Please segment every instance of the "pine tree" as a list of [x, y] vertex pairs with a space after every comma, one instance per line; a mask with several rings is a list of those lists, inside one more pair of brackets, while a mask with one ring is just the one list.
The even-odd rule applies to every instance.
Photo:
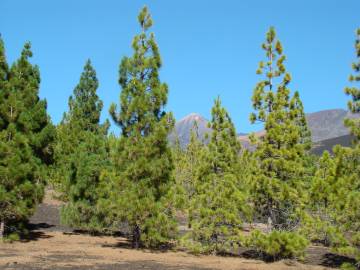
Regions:
[[242, 226], [243, 219], [249, 216], [249, 210], [243, 176], [239, 167], [239, 162], [240, 144], [237, 138], [234, 126], [227, 111], [222, 107], [219, 97], [215, 102], [212, 112], [212, 119], [208, 127], [212, 129], [210, 142], [206, 148], [204, 148], [201, 154], [201, 162], [197, 171], [195, 194], [192, 199], [192, 231], [188, 237], [193, 241], [200, 244], [203, 251], [208, 252], [222, 252], [227, 251], [239, 242], [239, 237]]
[[[360, 265], [360, 119], [346, 119], [345, 123], [350, 129], [351, 133], [355, 138], [353, 148], [343, 148], [338, 146], [333, 150], [337, 161], [338, 183], [336, 211], [338, 224], [345, 235], [351, 235], [351, 237], [347, 247], [344, 247], [346, 253], [356, 256], [358, 268]], [[355, 74], [350, 75], [349, 80], [352, 83], [359, 83], [360, 79], [360, 27], [356, 33], [355, 48], [357, 60], [352, 64], [352, 68]], [[345, 93], [351, 96], [351, 99], [348, 103], [349, 110], [354, 113], [360, 113], [360, 88], [355, 86], [345, 88]], [[341, 253], [345, 251], [340, 249]]]
[[[339, 215], [340, 219], [338, 223], [343, 225], [348, 232], [352, 232], [350, 254], [355, 253], [357, 260], [357, 266], [360, 267], [360, 119], [346, 119], [345, 124], [350, 128], [352, 135], [354, 135], [356, 139], [354, 143], [354, 149], [349, 149], [337, 150], [336, 153], [339, 157], [346, 156], [340, 160], [345, 160], [347, 166], [342, 166], [342, 175], [346, 176], [346, 180], [341, 181], [339, 186], [341, 186], [343, 191], [342, 194], [347, 196], [343, 200], [339, 199], [344, 203], [344, 207], [340, 208]], [[358, 28], [356, 33], [357, 37], [355, 41], [355, 48], [357, 60], [352, 65], [354, 74], [350, 75], [349, 81], [353, 83], [360, 83], [360, 28]], [[351, 101], [348, 102], [348, 107], [351, 112], [356, 113], [360, 113], [360, 88], [355, 86], [345, 88], [345, 93], [351, 96]], [[338, 154], [344, 152], [346, 153], [341, 155]]]
[[[345, 88], [345, 92], [346, 94], [351, 96], [351, 100], [348, 102], [348, 106], [349, 110], [353, 113], [360, 113], [360, 88], [355, 86], [351, 87], [347, 87]], [[353, 83], [358, 83], [360, 80], [360, 28], [358, 29], [357, 30], [357, 37], [355, 43], [355, 47], [357, 59], [352, 65], [352, 68], [354, 72], [354, 74], [350, 74], [349, 81]], [[360, 140], [360, 120], [358, 119], [348, 119], [344, 122], [350, 129], [352, 133], [357, 139], [358, 140]]]
[[185, 150], [181, 151], [183, 152], [182, 156], [183, 158], [182, 162], [183, 166], [180, 174], [181, 176], [179, 182], [183, 187], [185, 191], [186, 195], [186, 200], [188, 203], [191, 199], [194, 192], [194, 186], [196, 175], [197, 168], [199, 167], [201, 150], [204, 146], [202, 142], [200, 141], [198, 127], [197, 122], [195, 121], [192, 128], [190, 132], [190, 140]]
[[266, 54], [267, 60], [260, 63], [257, 74], [264, 74], [264, 79], [259, 82], [255, 87], [252, 99], [253, 107], [257, 112], [250, 115], [250, 119], [252, 123], [257, 121], [264, 122], [266, 134], [258, 141], [255, 157], [258, 161], [258, 167], [254, 177], [253, 186], [254, 202], [262, 217], [266, 218], [270, 229], [277, 229], [288, 230], [295, 226], [298, 221], [296, 214], [297, 209], [301, 206], [304, 196], [302, 179], [304, 171], [302, 160], [304, 153], [304, 146], [301, 142], [298, 113], [291, 108], [289, 84], [291, 80], [291, 75], [287, 73], [284, 65], [285, 57], [281, 43], [276, 37], [275, 29], [271, 27], [267, 34], [266, 41], [262, 46]]
[[8, 71], [5, 57], [3, 41], [0, 40], [0, 71], [1, 77], [0, 88], [0, 218], [1, 222], [0, 231], [1, 237], [4, 232], [13, 233], [24, 228], [23, 224], [33, 213], [37, 203], [41, 202], [44, 192], [45, 178], [48, 170], [47, 166], [52, 163], [52, 144], [55, 134], [55, 130], [46, 111], [46, 101], [39, 98], [40, 73], [38, 67], [31, 64], [29, 60], [32, 56], [30, 43], [26, 43], [22, 51], [21, 56]]
[[69, 121], [70, 124], [73, 125], [82, 130], [97, 132], [101, 132], [101, 130], [105, 128], [105, 132], [108, 124], [107, 122], [103, 125], [99, 125], [101, 111], [103, 106], [103, 102], [99, 98], [96, 92], [99, 85], [98, 78], [97, 80], [96, 72], [92, 66], [90, 60], [87, 60], [80, 78], [79, 84], [75, 87], [74, 92], [74, 96], [69, 97], [69, 108], [70, 112], [65, 121]]
[[[0, 104], [2, 105], [5, 104], [5, 100], [8, 93], [8, 81], [9, 69], [6, 58], [5, 52], [5, 48], [4, 43], [0, 35]], [[0, 208], [2, 213], [0, 216], [0, 239], [2, 239], [4, 234], [5, 227], [5, 220], [10, 213], [6, 213], [5, 207], [7, 207], [8, 201], [11, 198], [7, 198], [8, 195], [6, 191], [3, 186], [5, 183], [4, 179], [1, 178], [0, 195]], [[0, 132], [6, 127], [5, 119], [3, 117], [4, 112], [1, 105], [0, 109]], [[5, 156], [0, 154], [1, 162]], [[3, 144], [0, 145], [3, 146]]]
[[[360, 182], [360, 146], [359, 142], [360, 128], [359, 121], [355, 119], [346, 119], [345, 122], [356, 139], [352, 148], [348, 147], [342, 147], [338, 145], [333, 149], [334, 154], [332, 158], [326, 151], [319, 163], [319, 167], [315, 175], [310, 195], [313, 210], [316, 210], [308, 220], [311, 234], [315, 239], [323, 241], [334, 249], [338, 253], [357, 257], [358, 267], [360, 264]], [[351, 112], [355, 113], [359, 113], [359, 96], [360, 90], [354, 86], [345, 88], [345, 93], [351, 96], [352, 100], [348, 102], [348, 107]], [[354, 74], [350, 76], [350, 81], [355, 83], [360, 80], [360, 76], [355, 75], [360, 71], [360, 63], [353, 63]], [[359, 59], [360, 55], [360, 29], [357, 32], [357, 38], [355, 42], [356, 54]]]
[[200, 164], [200, 160], [201, 152], [204, 146], [200, 139], [197, 121], [194, 121], [193, 126], [190, 132], [190, 139], [189, 143], [186, 148], [187, 149], [182, 149], [181, 145], [179, 140], [176, 140], [175, 146], [173, 150], [174, 164], [175, 169], [174, 170], [175, 180], [176, 184], [179, 188], [177, 194], [180, 197], [179, 202], [181, 202], [181, 206], [182, 210], [186, 210], [188, 219], [188, 227], [191, 227], [192, 214], [191, 212], [190, 203], [193, 197], [195, 190], [195, 186], [196, 176], [197, 170]]
[[148, 10], [145, 6], [137, 17], [141, 28], [141, 33], [135, 36], [132, 45], [134, 52], [133, 57], [124, 57], [120, 63], [119, 80], [122, 90], [120, 96], [120, 110], [119, 114], [114, 103], [110, 109], [110, 113], [115, 123], [119, 125], [122, 131], [119, 143], [116, 169], [117, 173], [115, 198], [118, 208], [118, 217], [129, 225], [131, 230], [133, 247], [137, 248], [141, 245], [150, 246], [156, 246], [167, 241], [175, 236], [175, 222], [173, 218], [172, 201], [169, 197], [171, 186], [174, 182], [173, 175], [173, 165], [171, 150], [168, 146], [167, 137], [175, 124], [172, 115], [163, 111], [167, 102], [168, 86], [160, 81], [159, 72], [162, 63], [158, 47], [153, 33], [148, 34], [153, 22]]
[[99, 84], [96, 76], [96, 72], [92, 66], [89, 59], [85, 65], [78, 84], [75, 88], [73, 95], [69, 99], [69, 112], [65, 114], [61, 124], [58, 126], [58, 141], [56, 149], [57, 164], [56, 164], [62, 187], [62, 191], [66, 193], [67, 203], [62, 209], [61, 214], [62, 222], [70, 226], [91, 231], [101, 231], [105, 226], [102, 220], [101, 210], [97, 206], [99, 195], [100, 175], [109, 162], [106, 136], [109, 123], [100, 124], [100, 116], [103, 105], [96, 92]]
[[5, 52], [5, 48], [4, 43], [0, 35], [0, 91], [5, 91], [5, 85], [7, 84], [9, 69], [6, 58]]
[[336, 213], [334, 210], [334, 204], [337, 200], [337, 196], [336, 194], [338, 189], [337, 182], [337, 164], [335, 159], [330, 155], [328, 151], [325, 151], [317, 163], [317, 169], [311, 183], [309, 191], [309, 197], [308, 212], [304, 219], [304, 225], [302, 229], [303, 233], [312, 241], [322, 242], [324, 245], [328, 246], [336, 242], [341, 236], [335, 225]]
[[295, 125], [299, 128], [300, 138], [299, 143], [303, 145], [305, 150], [308, 151], [310, 150], [312, 146], [311, 133], [310, 129], [308, 127], [303, 105], [302, 101], [301, 101], [299, 92], [297, 91], [296, 91], [290, 102], [290, 111], [295, 122]]

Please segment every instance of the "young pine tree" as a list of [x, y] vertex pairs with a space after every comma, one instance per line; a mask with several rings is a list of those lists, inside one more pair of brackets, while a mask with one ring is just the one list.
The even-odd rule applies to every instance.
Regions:
[[75, 88], [73, 95], [69, 99], [69, 112], [64, 115], [64, 119], [58, 128], [58, 143], [56, 149], [57, 163], [57, 167], [59, 175], [62, 179], [59, 181], [67, 199], [67, 204], [62, 208], [61, 215], [62, 222], [72, 227], [93, 231], [100, 231], [107, 226], [103, 223], [102, 210], [97, 205], [101, 191], [99, 190], [100, 182], [100, 175], [109, 162], [107, 146], [107, 137], [108, 121], [100, 125], [100, 116], [103, 105], [96, 92], [98, 87], [98, 80], [94, 69], [89, 59], [85, 65], [78, 84]]
[[302, 160], [305, 146], [301, 141], [298, 109], [294, 110], [290, 103], [290, 90], [288, 87], [291, 80], [290, 74], [286, 72], [284, 62], [286, 58], [283, 54], [282, 46], [276, 35], [274, 28], [270, 28], [267, 34], [266, 41], [262, 46], [266, 54], [266, 61], [260, 63], [257, 73], [264, 76], [264, 79], [259, 82], [255, 87], [252, 99], [253, 107], [257, 112], [250, 115], [250, 119], [252, 123], [259, 121], [265, 124], [265, 135], [258, 141], [255, 156], [258, 161], [258, 165], [253, 184], [254, 202], [262, 217], [266, 219], [270, 228], [288, 230], [292, 228], [298, 220], [295, 216], [296, 210], [300, 207], [304, 197], [302, 185], [302, 177], [304, 170], [302, 164]]
[[153, 33], [148, 32], [153, 23], [152, 18], [145, 6], [137, 17], [141, 28], [141, 33], [135, 36], [132, 45], [134, 52], [133, 57], [124, 57], [120, 63], [119, 80], [122, 90], [120, 96], [120, 110], [119, 114], [114, 103], [110, 109], [110, 113], [115, 123], [119, 125], [122, 131], [119, 143], [115, 167], [117, 175], [115, 181], [116, 188], [114, 193], [118, 211], [118, 218], [126, 222], [131, 230], [133, 247], [137, 248], [141, 245], [154, 246], [164, 243], [175, 236], [175, 222], [173, 218], [172, 201], [169, 197], [171, 186], [174, 182], [172, 170], [173, 166], [171, 151], [168, 145], [167, 136], [175, 124], [172, 115], [163, 111], [167, 102], [168, 88], [166, 84], [161, 82], [159, 76], [159, 70], [162, 64], [158, 47]]
[[26, 43], [19, 58], [9, 70], [6, 63], [3, 40], [0, 40], [0, 162], [0, 236], [2, 237], [5, 232], [10, 233], [21, 230], [25, 221], [33, 214], [36, 205], [42, 200], [44, 193], [45, 179], [47, 172], [47, 165], [52, 164], [52, 145], [55, 135], [55, 130], [46, 111], [46, 101], [39, 98], [40, 73], [38, 67], [31, 64], [28, 59], [33, 56], [30, 47], [30, 43]]
[[192, 199], [192, 206], [191, 210], [192, 216], [191, 224], [193, 229], [189, 236], [196, 246], [200, 245], [202, 250], [206, 252], [225, 252], [238, 243], [243, 220], [249, 216], [249, 210], [243, 176], [239, 164], [240, 143], [237, 138], [234, 126], [227, 111], [222, 107], [219, 97], [212, 108], [212, 119], [208, 126], [212, 129], [210, 142], [206, 148], [202, 151], [199, 166], [197, 170], [195, 186], [195, 193]]
[[180, 143], [177, 144], [176, 151], [174, 151], [174, 158], [176, 177], [176, 182], [183, 188], [185, 195], [185, 204], [189, 203], [194, 193], [194, 188], [196, 173], [200, 163], [200, 154], [204, 145], [200, 140], [197, 122], [195, 121], [192, 128], [190, 132], [190, 140], [188, 144], [185, 149], [181, 149]]
[[310, 240], [320, 242], [327, 246], [331, 245], [340, 240], [341, 235], [334, 224], [336, 219], [336, 211], [334, 211], [335, 203], [336, 205], [338, 199], [337, 192], [339, 189], [337, 181], [337, 161], [330, 155], [328, 151], [325, 151], [317, 163], [317, 168], [314, 177], [313, 177], [309, 191], [309, 202], [308, 209], [304, 224], [302, 229], [304, 233]]
[[300, 94], [297, 90], [294, 94], [294, 95], [290, 101], [290, 111], [295, 122], [295, 124], [298, 128], [299, 130], [299, 134], [300, 138], [299, 143], [303, 145], [305, 150], [308, 152], [311, 149], [312, 145], [311, 132], [307, 124], [306, 116], [305, 116], [303, 103], [302, 102], [300, 98]]
[[181, 208], [187, 212], [188, 223], [188, 227], [191, 228], [191, 224], [192, 216], [190, 204], [195, 192], [195, 188], [196, 176], [197, 170], [201, 162], [201, 153], [205, 144], [200, 140], [198, 125], [196, 121], [195, 121], [192, 128], [190, 132], [190, 139], [189, 143], [186, 147], [186, 149], [182, 149], [178, 139], [173, 151], [174, 163], [174, 172], [176, 185], [178, 186], [178, 191], [176, 194], [181, 200]]

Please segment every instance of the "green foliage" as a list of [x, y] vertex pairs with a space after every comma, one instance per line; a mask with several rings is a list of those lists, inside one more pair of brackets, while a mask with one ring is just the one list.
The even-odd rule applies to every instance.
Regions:
[[360, 262], [360, 251], [357, 239], [357, 237], [360, 231], [360, 145], [358, 144], [353, 148], [344, 148], [339, 146], [335, 147], [334, 151], [337, 175], [336, 180], [335, 191], [332, 195], [333, 206], [336, 225], [343, 234], [347, 241], [339, 245], [333, 245], [336, 250], [343, 254], [346, 254], [354, 256], [358, 258], [358, 262]]
[[[312, 240], [320, 241], [332, 247], [335, 252], [356, 257], [359, 265], [360, 261], [359, 239], [360, 231], [360, 146], [359, 142], [360, 134], [360, 123], [358, 119], [346, 119], [345, 122], [356, 139], [353, 148], [348, 148], [337, 146], [333, 150], [334, 156], [330, 157], [329, 153], [325, 152], [319, 162], [318, 166], [310, 191], [310, 204], [311, 208], [305, 220], [304, 232]], [[345, 93], [352, 97], [347, 106], [352, 113], [360, 113], [360, 90], [355, 86], [345, 88]], [[354, 84], [360, 82], [360, 63], [359, 61], [352, 64], [354, 72], [349, 79]], [[357, 30], [357, 38], [355, 42], [356, 56], [360, 60], [360, 30]], [[350, 269], [356, 266], [344, 265], [342, 269]]]
[[[325, 151], [320, 159], [311, 155], [311, 133], [306, 121], [303, 104], [297, 91], [292, 96], [290, 88], [291, 78], [285, 67], [286, 56], [273, 28], [269, 29], [262, 47], [265, 53], [265, 60], [260, 62], [256, 73], [262, 77], [253, 91], [252, 104], [254, 111], [250, 116], [250, 121], [264, 123], [265, 133], [258, 138], [251, 136], [256, 148], [254, 152], [242, 149], [230, 116], [217, 97], [211, 112], [212, 117], [209, 127], [212, 131], [208, 146], [200, 141], [196, 121], [191, 132], [190, 144], [182, 150], [178, 141], [172, 150], [168, 144], [168, 137], [174, 126], [173, 115], [165, 111], [168, 95], [168, 86], [160, 80], [161, 57], [154, 35], [150, 32], [153, 22], [148, 10], [145, 6], [137, 16], [141, 31], [132, 41], [133, 56], [122, 58], [119, 69], [119, 83], [121, 87], [119, 111], [114, 103], [109, 109], [113, 120], [121, 129], [120, 138], [108, 133], [109, 122], [99, 123], [103, 104], [97, 93], [99, 82], [89, 59], [85, 65], [80, 80], [68, 101], [69, 109], [55, 130], [46, 112], [47, 102], [39, 98], [40, 73], [38, 67], [29, 63], [32, 56], [30, 44], [26, 43], [19, 59], [9, 67], [6, 60], [4, 43], [0, 37], [0, 237], [7, 241], [15, 241], [26, 232], [26, 221], [34, 212], [35, 206], [42, 200], [50, 166], [55, 162], [51, 172], [52, 183], [62, 194], [62, 198], [66, 203], [61, 210], [61, 221], [71, 227], [94, 232], [111, 231], [128, 228], [132, 237], [133, 247], [156, 247], [173, 243], [177, 236], [176, 209], [187, 213], [189, 231], [179, 242], [195, 253], [232, 253], [240, 244], [255, 250], [266, 259], [294, 258], [303, 259], [309, 241], [319, 242], [332, 248], [334, 252], [356, 258], [357, 265], [343, 264], [342, 269], [354, 269], [360, 265], [360, 119], [346, 119], [345, 123], [355, 138], [352, 148], [336, 146], [332, 156]], [[357, 29], [355, 44], [356, 57], [349, 80], [352, 85], [344, 89], [349, 98], [348, 107], [352, 113], [360, 113], [360, 29]], [[248, 235], [243, 234], [244, 222], [267, 222], [267, 231], [252, 230]]]
[[[310, 193], [310, 204], [312, 208], [307, 217], [304, 228], [308, 228], [306, 233], [313, 240], [319, 240], [332, 247], [337, 252], [341, 254], [353, 256], [360, 262], [359, 236], [360, 234], [360, 146], [359, 142], [360, 134], [360, 123], [358, 119], [346, 119], [345, 122], [356, 139], [352, 148], [348, 148], [337, 146], [333, 150], [334, 156], [330, 157], [329, 153], [325, 152], [320, 160], [312, 185]], [[347, 106], [352, 113], [360, 113], [360, 90], [355, 86], [345, 88], [345, 93], [352, 97]], [[352, 64], [354, 72], [349, 79], [351, 83], [358, 83], [360, 80], [360, 60]], [[360, 30], [358, 29], [355, 43], [356, 57], [360, 59]], [[350, 269], [356, 266], [344, 265], [343, 269]]]
[[269, 258], [275, 260], [282, 258], [295, 258], [302, 259], [304, 258], [305, 250], [308, 245], [308, 242], [305, 237], [293, 232], [278, 231], [274, 230], [268, 234], [263, 233], [257, 230], [253, 230], [246, 240], [247, 246], [256, 250], [265, 258]]
[[201, 243], [203, 252], [226, 252], [239, 243], [239, 237], [241, 233], [243, 219], [249, 217], [250, 210], [247, 201], [247, 194], [245, 188], [244, 181], [239, 162], [240, 144], [237, 138], [234, 126], [227, 112], [221, 105], [219, 97], [215, 102], [212, 112], [212, 119], [208, 126], [212, 129], [211, 140], [207, 147], [202, 149], [201, 156], [201, 162], [196, 174], [195, 191], [191, 204], [191, 224], [192, 230], [190, 233], [190, 242], [194, 247], [198, 246], [197, 242]]
[[22, 225], [33, 213], [36, 205], [41, 201], [43, 197], [48, 165], [52, 163], [52, 145], [55, 135], [55, 129], [51, 123], [46, 111], [47, 106], [46, 101], [39, 98], [40, 73], [38, 67], [31, 64], [29, 60], [32, 56], [30, 43], [26, 43], [19, 58], [9, 69], [6, 61], [3, 41], [0, 40], [0, 160], [0, 221], [8, 234], [23, 229]]
[[252, 188], [253, 200], [259, 216], [268, 220], [269, 225], [277, 229], [291, 229], [298, 224], [297, 210], [301, 208], [305, 200], [304, 181], [304, 151], [308, 146], [308, 134], [301, 101], [297, 93], [291, 100], [289, 85], [291, 77], [284, 67], [285, 56], [280, 42], [276, 37], [275, 29], [271, 28], [267, 34], [266, 41], [262, 46], [266, 54], [266, 62], [260, 62], [257, 73], [265, 76], [255, 87], [252, 99], [253, 107], [256, 112], [251, 114], [250, 119], [253, 123], [257, 121], [264, 122], [266, 132], [257, 142], [255, 154], [258, 163], [254, 171]]
[[295, 124], [299, 130], [300, 135], [299, 133], [300, 138], [299, 143], [302, 144], [305, 150], [308, 151], [310, 150], [312, 146], [311, 133], [310, 129], [308, 127], [303, 105], [298, 91], [297, 90], [294, 94], [294, 95], [290, 101], [290, 113], [292, 114], [292, 118], [294, 119]]
[[309, 202], [307, 212], [303, 218], [303, 226], [301, 229], [304, 235], [306, 235], [311, 241], [320, 242], [327, 246], [331, 245], [341, 240], [341, 242], [345, 241], [342, 237], [340, 232], [334, 224], [335, 213], [334, 213], [332, 204], [334, 200], [334, 196], [337, 188], [336, 185], [336, 164], [334, 159], [330, 156], [329, 152], [325, 151], [317, 163], [317, 168], [310, 185], [309, 190]]
[[360, 253], [358, 240], [360, 228], [360, 154], [359, 147], [351, 148], [336, 146], [334, 149], [334, 158], [325, 152], [319, 162], [318, 168], [313, 181], [312, 187], [310, 191], [310, 208], [304, 222], [303, 232], [310, 239], [314, 241], [319, 241], [332, 247], [335, 252], [345, 255], [359, 257]]
[[[335, 147], [334, 152], [336, 167], [336, 192], [334, 192], [334, 210], [336, 217], [336, 224], [347, 240], [347, 245], [334, 246], [340, 253], [356, 256], [358, 268], [360, 264], [360, 247], [359, 243], [360, 227], [360, 139], [360, 119], [346, 119], [345, 122], [356, 139], [353, 148], [343, 148], [339, 146]], [[360, 27], [356, 33], [355, 48], [357, 60], [351, 65], [354, 73], [350, 75], [349, 81], [355, 84], [360, 81]], [[360, 89], [355, 86], [345, 88], [345, 93], [351, 96], [351, 99], [348, 103], [348, 107], [351, 112], [356, 113], [360, 113]]]
[[5, 52], [5, 48], [3, 40], [2, 40], [0, 36], [0, 88], [3, 92], [4, 91], [7, 83], [9, 73], [9, 69], [6, 58]]
[[178, 140], [177, 140], [174, 148], [173, 149], [174, 171], [175, 182], [177, 187], [176, 195], [178, 200], [178, 208], [182, 210], [187, 212], [188, 222], [188, 226], [191, 227], [191, 222], [192, 216], [190, 204], [195, 192], [195, 186], [197, 170], [200, 165], [201, 161], [201, 151], [203, 150], [204, 144], [200, 140], [198, 130], [197, 122], [195, 120], [193, 127], [191, 131], [189, 144], [187, 145], [186, 149], [182, 149]]
[[100, 125], [100, 116], [103, 105], [96, 92], [98, 87], [98, 82], [95, 71], [89, 59], [85, 65], [78, 84], [74, 90], [74, 94], [69, 99], [69, 112], [64, 114], [64, 118], [58, 127], [56, 151], [55, 183], [64, 194], [63, 197], [68, 203], [61, 209], [61, 218], [62, 222], [72, 227], [92, 231], [101, 231], [106, 229], [107, 225], [104, 221], [103, 210], [97, 205], [100, 198], [100, 179], [101, 173], [109, 164], [108, 150], [106, 133], [108, 128], [108, 121]]
[[20, 237], [18, 233], [16, 232], [12, 232], [14, 233], [11, 233], [7, 235], [6, 236], [3, 240], [5, 241], [3, 242], [7, 242], [11, 243], [17, 241], [21, 240], [20, 239]]
[[119, 80], [122, 90], [120, 96], [120, 112], [117, 112], [116, 105], [112, 104], [110, 113], [115, 123], [121, 127], [122, 135], [119, 139], [115, 161], [115, 177], [112, 181], [114, 185], [114, 196], [113, 200], [116, 205], [118, 219], [127, 223], [131, 230], [133, 237], [133, 246], [137, 247], [141, 245], [150, 246], [156, 246], [167, 242], [175, 236], [176, 230], [175, 221], [173, 217], [173, 205], [171, 193], [171, 187], [174, 183], [173, 174], [173, 162], [170, 148], [168, 146], [167, 137], [174, 124], [173, 116], [163, 110], [167, 102], [168, 88], [166, 84], [161, 82], [159, 76], [159, 70], [161, 66], [161, 60], [158, 48], [153, 33], [148, 33], [152, 23], [151, 16], [145, 6], [139, 14], [138, 19], [142, 32], [135, 36], [132, 45], [134, 52], [133, 57], [124, 57], [120, 63]]
[[[355, 43], [355, 48], [357, 60], [352, 64], [352, 68], [354, 73], [350, 75], [349, 80], [355, 86], [345, 88], [345, 93], [353, 98], [348, 102], [348, 107], [351, 112], [356, 113], [360, 113], [360, 88], [354, 84], [359, 83], [360, 79], [360, 27], [356, 33], [357, 37]], [[353, 135], [356, 136], [357, 140], [360, 140], [360, 119], [348, 119], [344, 122], [350, 129]]]

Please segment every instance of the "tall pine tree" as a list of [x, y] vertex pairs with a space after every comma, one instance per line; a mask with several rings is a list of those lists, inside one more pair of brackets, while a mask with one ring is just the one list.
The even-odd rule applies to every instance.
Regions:
[[170, 149], [168, 145], [167, 137], [174, 124], [173, 116], [163, 110], [167, 102], [168, 86], [160, 81], [159, 72], [162, 63], [158, 47], [155, 41], [154, 33], [148, 33], [153, 22], [148, 10], [145, 6], [137, 17], [141, 28], [141, 33], [135, 36], [132, 45], [134, 52], [132, 57], [124, 57], [120, 63], [119, 80], [122, 90], [120, 96], [120, 112], [117, 112], [115, 103], [111, 106], [110, 113], [115, 123], [119, 125], [122, 131], [119, 143], [116, 169], [117, 173], [115, 198], [118, 208], [118, 217], [127, 223], [131, 229], [133, 247], [137, 248], [141, 245], [150, 246], [156, 246], [167, 241], [174, 236], [175, 224], [171, 207], [172, 203], [169, 199], [169, 191], [173, 182], [173, 163]]
[[288, 86], [291, 81], [291, 76], [286, 71], [284, 63], [286, 59], [281, 43], [277, 38], [274, 28], [270, 28], [267, 34], [265, 43], [261, 46], [266, 54], [266, 62], [260, 62], [257, 74], [265, 76], [255, 87], [252, 99], [253, 107], [257, 112], [251, 114], [250, 119], [252, 123], [259, 121], [264, 123], [266, 132], [258, 142], [255, 153], [259, 166], [254, 179], [253, 188], [255, 198], [254, 202], [262, 217], [266, 218], [270, 227], [271, 228], [286, 230], [290, 229], [297, 223], [296, 211], [301, 205], [304, 197], [302, 183], [302, 176], [304, 172], [302, 161], [305, 146], [301, 141], [298, 110], [295, 111], [290, 101], [290, 90]]
[[[360, 128], [359, 120], [355, 119], [346, 119], [345, 123], [350, 129], [351, 133], [356, 138], [352, 147], [342, 147], [338, 144], [333, 150], [334, 154], [332, 158], [326, 151], [320, 160], [318, 168], [312, 183], [312, 187], [310, 191], [311, 206], [313, 211], [310, 219], [308, 232], [313, 239], [320, 240], [329, 245], [338, 253], [357, 257], [357, 266], [360, 265], [360, 178], [360, 146], [359, 142]], [[348, 106], [349, 110], [354, 113], [360, 113], [360, 89], [355, 86], [345, 88], [345, 93], [351, 96]], [[358, 74], [360, 70], [360, 62], [358, 61], [352, 64], [354, 72], [350, 77], [350, 82], [355, 83], [360, 82], [360, 77]], [[356, 56], [360, 60], [360, 28], [357, 32], [357, 38], [355, 42]]]
[[[345, 232], [345, 234], [350, 234], [351, 238], [349, 242], [349, 247], [345, 249], [351, 255], [355, 255], [357, 260], [357, 267], [360, 267], [360, 119], [346, 119], [345, 123], [349, 128], [355, 139], [352, 149], [337, 147], [334, 151], [338, 161], [339, 160], [337, 169], [339, 173], [339, 188], [342, 192], [339, 195], [339, 201], [337, 205], [338, 223]], [[354, 113], [360, 113], [360, 90], [359, 86], [360, 78], [360, 28], [358, 28], [356, 32], [355, 49], [357, 60], [352, 64], [353, 74], [350, 75], [349, 80], [354, 86], [345, 88], [345, 93], [351, 97], [351, 99], [348, 103], [349, 110]]]
[[11, 233], [23, 228], [22, 224], [31, 216], [37, 203], [41, 202], [44, 194], [45, 178], [48, 170], [47, 165], [52, 164], [52, 145], [55, 135], [55, 130], [46, 111], [47, 106], [46, 101], [39, 98], [40, 75], [38, 67], [31, 64], [29, 60], [32, 56], [30, 43], [26, 43], [18, 60], [8, 69], [6, 63], [3, 40], [0, 40], [0, 147], [0, 237], [6, 232]]
[[109, 163], [106, 134], [109, 125], [107, 121], [103, 124], [100, 123], [100, 116], [103, 105], [97, 94], [97, 89], [99, 84], [96, 76], [96, 72], [92, 66], [89, 59], [85, 65], [78, 84], [75, 88], [73, 94], [69, 99], [69, 112], [66, 113], [62, 122], [58, 127], [58, 143], [56, 148], [57, 168], [59, 175], [62, 188], [66, 195], [67, 203], [62, 209], [61, 214], [62, 222], [72, 227], [94, 231], [101, 231], [106, 227], [103, 221], [102, 210], [97, 205], [101, 191], [99, 190], [101, 173]]

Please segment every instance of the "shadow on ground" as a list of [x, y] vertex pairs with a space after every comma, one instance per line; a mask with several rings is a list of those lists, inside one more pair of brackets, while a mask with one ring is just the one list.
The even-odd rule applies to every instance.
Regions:
[[329, 267], [336, 268], [340, 267], [343, 263], [348, 263], [354, 265], [355, 265], [356, 261], [355, 259], [339, 255], [330, 253], [328, 253], [323, 256], [323, 262], [320, 264], [323, 266]]

